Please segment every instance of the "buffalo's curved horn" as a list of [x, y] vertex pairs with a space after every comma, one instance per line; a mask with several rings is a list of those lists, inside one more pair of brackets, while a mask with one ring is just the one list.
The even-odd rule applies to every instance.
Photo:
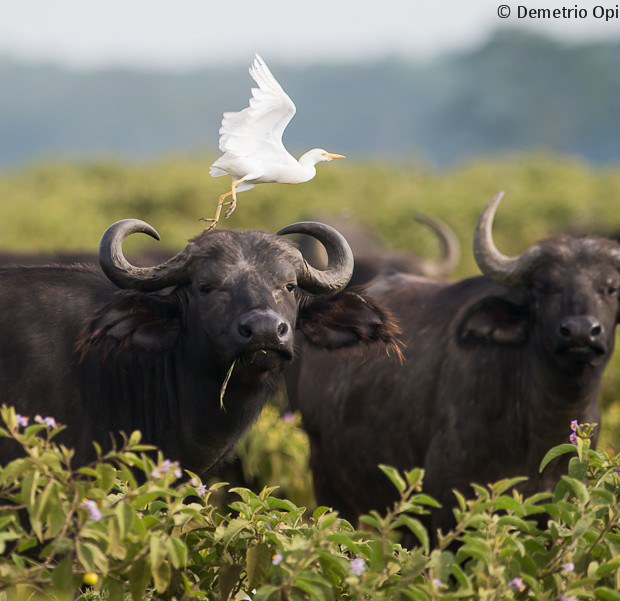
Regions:
[[421, 260], [420, 264], [422, 273], [428, 277], [440, 277], [448, 274], [455, 269], [460, 259], [460, 243], [453, 230], [444, 223], [422, 214], [414, 215], [414, 220], [427, 226], [438, 236], [440, 245], [441, 258], [434, 260]]
[[497, 208], [504, 194], [500, 192], [491, 200], [480, 215], [474, 234], [473, 249], [475, 261], [483, 274], [493, 281], [506, 286], [518, 286], [525, 283], [533, 265], [541, 253], [540, 247], [536, 245], [517, 257], [509, 257], [501, 253], [494, 244], [492, 236], [492, 223]]
[[134, 233], [146, 233], [157, 240], [161, 239], [155, 229], [146, 222], [136, 219], [126, 219], [115, 223], [107, 229], [101, 240], [99, 248], [99, 259], [102, 270], [111, 281], [121, 288], [137, 289], [146, 292], [159, 290], [168, 286], [184, 283], [189, 280], [189, 268], [191, 261], [191, 243], [182, 251], [167, 261], [159, 265], [151, 267], [137, 267], [129, 263], [124, 256], [122, 250], [122, 244], [126, 237]]
[[278, 231], [278, 235], [291, 234], [305, 234], [315, 238], [324, 246], [328, 257], [326, 270], [319, 270], [312, 267], [302, 256], [297, 269], [297, 277], [298, 285], [303, 289], [311, 293], [320, 294], [336, 293], [344, 288], [350, 280], [353, 272], [354, 260], [350, 246], [342, 234], [330, 226], [317, 222], [300, 222], [288, 226]]

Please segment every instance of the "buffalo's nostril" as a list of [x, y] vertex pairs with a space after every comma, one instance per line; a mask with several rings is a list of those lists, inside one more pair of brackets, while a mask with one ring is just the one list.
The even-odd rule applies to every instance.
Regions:
[[602, 329], [600, 323], [599, 325], [598, 323], [594, 325], [591, 330], [591, 335], [597, 337], [595, 336], [599, 336], [602, 332]]
[[245, 323], [242, 323], [238, 325], [238, 331], [244, 339], [245, 338], [249, 339], [252, 337], [253, 333], [252, 329], [249, 325]]
[[286, 336], [289, 330], [288, 324], [284, 322], [282, 322], [278, 325], [277, 329], [277, 333], [280, 338], [282, 338]]
[[569, 328], [565, 325], [561, 325], [559, 331], [562, 336], [566, 338], [568, 338], [571, 336], [571, 332]]

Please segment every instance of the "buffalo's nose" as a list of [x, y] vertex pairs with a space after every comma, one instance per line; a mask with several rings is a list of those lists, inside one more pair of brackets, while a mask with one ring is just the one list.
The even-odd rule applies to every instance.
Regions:
[[560, 325], [559, 330], [560, 337], [572, 345], [588, 345], [596, 342], [601, 339], [604, 333], [604, 327], [598, 320], [593, 317], [585, 315], [586, 316], [574, 316], [566, 318]]
[[264, 345], [269, 346], [275, 344], [279, 346], [289, 344], [292, 340], [292, 329], [288, 323], [280, 316], [272, 311], [254, 311], [241, 317], [233, 330], [233, 335], [242, 343], [247, 344]]

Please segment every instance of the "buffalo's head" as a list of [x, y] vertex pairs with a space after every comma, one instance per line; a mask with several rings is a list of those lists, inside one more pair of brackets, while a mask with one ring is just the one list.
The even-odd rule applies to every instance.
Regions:
[[474, 237], [474, 253], [476, 261], [483, 274], [495, 282], [512, 289], [522, 291], [522, 302], [515, 303], [504, 301], [487, 302], [487, 317], [492, 313], [488, 309], [492, 304], [497, 335], [514, 344], [533, 334], [537, 350], [554, 364], [569, 372], [578, 373], [588, 366], [603, 366], [610, 357], [614, 347], [615, 329], [619, 314], [618, 292], [620, 285], [620, 245], [612, 241], [593, 237], [579, 239], [561, 236], [539, 242], [517, 257], [507, 257], [497, 250], [492, 237], [492, 221], [503, 194], [498, 194], [487, 206], [479, 218]]
[[[138, 220], [125, 220], [112, 225], [103, 236], [100, 246], [100, 264], [107, 277], [125, 291], [102, 311], [89, 329], [89, 342], [116, 339], [118, 348], [131, 346], [153, 351], [166, 351], [182, 338], [187, 362], [196, 361], [195, 367], [220, 374], [237, 361], [253, 373], [265, 373], [282, 367], [293, 357], [294, 331], [296, 327], [318, 344], [335, 348], [365, 340], [382, 340], [389, 345], [394, 338], [393, 326], [387, 317], [368, 300], [354, 293], [337, 294], [348, 284], [353, 268], [353, 258], [346, 240], [334, 229], [321, 223], [303, 222], [286, 227], [276, 235], [258, 231], [241, 232], [222, 230], [205, 232], [191, 241], [183, 250], [162, 264], [151, 267], [136, 267], [128, 262], [122, 253], [122, 242], [131, 233], [142, 232], [158, 239], [158, 234], [150, 225]], [[326, 248], [329, 259], [325, 271], [309, 266], [295, 245], [281, 235], [303, 233], [314, 237]]]

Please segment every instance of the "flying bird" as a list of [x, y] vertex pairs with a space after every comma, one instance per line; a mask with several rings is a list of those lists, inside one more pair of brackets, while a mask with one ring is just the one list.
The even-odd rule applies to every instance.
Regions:
[[[219, 219], [223, 205], [231, 205], [224, 216], [229, 217], [236, 208], [237, 194], [250, 189], [259, 183], [299, 184], [310, 180], [316, 175], [316, 163], [346, 157], [317, 148], [308, 151], [297, 160], [286, 149], [282, 141], [283, 132], [295, 113], [297, 108], [274, 77], [261, 57], [257, 53], [249, 72], [259, 88], [252, 88], [252, 96], [248, 107], [238, 112], [225, 112], [221, 123], [219, 148], [224, 154], [211, 165], [210, 174], [214, 177], [230, 174], [233, 179], [230, 191], [220, 195], [214, 219], [204, 219], [213, 222], [209, 229], [215, 226]], [[231, 201], [224, 202], [231, 195]]]

